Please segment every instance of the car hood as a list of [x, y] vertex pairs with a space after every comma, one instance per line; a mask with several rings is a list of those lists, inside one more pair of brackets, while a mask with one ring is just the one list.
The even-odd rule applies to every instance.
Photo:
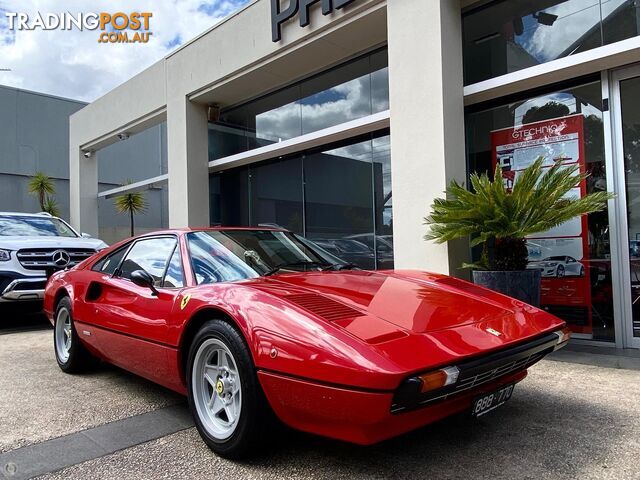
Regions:
[[107, 246], [102, 240], [93, 238], [49, 236], [0, 236], [0, 249], [4, 249], [17, 250], [23, 248], [82, 248], [101, 249]]
[[450, 327], [471, 324], [514, 313], [506, 302], [500, 303], [450, 287], [438, 282], [438, 277], [422, 280], [398, 273], [378, 273], [357, 271], [328, 273], [308, 273], [301, 275], [281, 275], [272, 278], [278, 282], [285, 283], [293, 287], [302, 287], [352, 307], [359, 312], [380, 318], [405, 330], [418, 333], [430, 332]]
[[563, 321], [541, 310], [514, 299], [452, 277], [415, 271], [347, 271], [292, 274], [283, 274], [251, 281], [253, 287], [266, 291], [345, 330], [388, 355], [397, 355], [400, 350], [412, 351], [415, 362], [437, 361], [434, 352], [439, 350], [443, 362], [455, 357], [503, 347], [563, 327]]

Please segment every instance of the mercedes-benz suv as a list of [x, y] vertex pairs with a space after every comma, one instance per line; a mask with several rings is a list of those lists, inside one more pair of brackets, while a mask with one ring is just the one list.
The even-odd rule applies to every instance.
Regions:
[[0, 302], [35, 301], [42, 300], [47, 279], [55, 271], [71, 267], [93, 255], [107, 246], [102, 240], [90, 238], [87, 234], [80, 235], [71, 226], [61, 219], [45, 213], [35, 214], [0, 212]]

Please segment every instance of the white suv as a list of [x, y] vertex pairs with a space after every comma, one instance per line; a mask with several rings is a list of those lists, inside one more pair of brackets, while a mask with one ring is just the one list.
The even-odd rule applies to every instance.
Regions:
[[102, 240], [90, 238], [87, 234], [80, 235], [64, 221], [47, 213], [31, 214], [0, 212], [0, 302], [33, 301], [42, 299], [47, 279], [53, 272], [73, 266], [107, 246]]

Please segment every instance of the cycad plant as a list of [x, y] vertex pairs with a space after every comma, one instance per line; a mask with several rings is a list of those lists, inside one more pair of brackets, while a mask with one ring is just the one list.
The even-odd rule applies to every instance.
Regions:
[[41, 211], [47, 212], [53, 215], [58, 216], [57, 214], [47, 209], [47, 207], [56, 203], [52, 199], [50, 202], [50, 196], [55, 194], [55, 185], [53, 180], [42, 171], [38, 171], [30, 180], [28, 184], [28, 192], [34, 195], [38, 198]]
[[[602, 210], [606, 207], [606, 202], [615, 196], [607, 192], [595, 192], [580, 198], [573, 198], [568, 193], [589, 175], [581, 174], [578, 165], [567, 166], [558, 162], [548, 169], [543, 168], [544, 157], [539, 157], [533, 164], [519, 174], [510, 192], [503, 182], [501, 166], [496, 166], [493, 182], [486, 174], [472, 174], [470, 180], [473, 191], [469, 191], [460, 183], [452, 181], [446, 192], [447, 198], [437, 198], [431, 206], [431, 214], [424, 219], [429, 228], [425, 239], [443, 243], [450, 240], [471, 236], [471, 246], [483, 245], [483, 254], [479, 263], [463, 266], [483, 270], [513, 271], [526, 269], [528, 254], [525, 237], [548, 230], [578, 216]], [[493, 243], [493, 253], [489, 255], [488, 243]]]
[[[129, 214], [130, 220], [130, 235], [134, 237], [134, 215], [138, 214], [142, 214], [146, 212], [148, 206], [146, 200], [144, 192], [132, 192], [130, 193], [124, 193], [116, 196], [114, 202], [115, 207], [118, 212]], [[132, 181], [128, 181], [124, 184], [127, 185]]]

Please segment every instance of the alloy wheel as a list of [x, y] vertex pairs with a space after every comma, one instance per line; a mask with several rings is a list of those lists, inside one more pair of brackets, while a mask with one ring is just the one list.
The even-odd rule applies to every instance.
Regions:
[[55, 338], [56, 352], [60, 361], [63, 363], [67, 362], [69, 358], [72, 341], [72, 329], [71, 316], [67, 308], [64, 307], [59, 309], [55, 324]]
[[230, 437], [236, 429], [240, 418], [242, 403], [242, 387], [239, 372], [235, 358], [227, 346], [220, 340], [213, 338], [209, 338], [200, 345], [194, 359], [191, 379], [193, 392], [193, 397], [198, 415], [204, 427], [211, 436], [217, 440], [224, 440]]

